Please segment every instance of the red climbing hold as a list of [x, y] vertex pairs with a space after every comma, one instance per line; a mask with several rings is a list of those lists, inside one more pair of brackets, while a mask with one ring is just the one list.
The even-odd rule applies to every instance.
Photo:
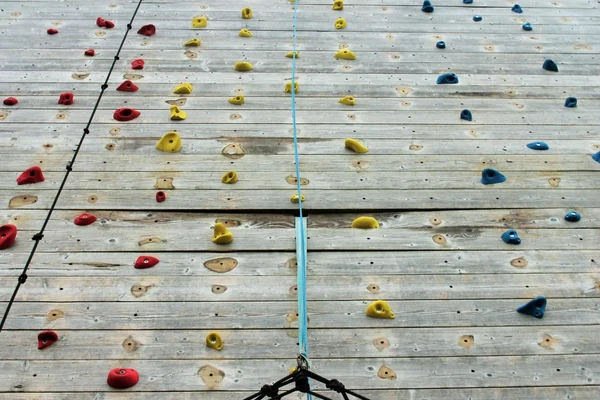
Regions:
[[94, 215], [90, 214], [84, 213], [74, 219], [74, 221], [75, 225], [82, 226], [86, 226], [94, 223], [97, 219]]
[[73, 104], [74, 100], [74, 96], [72, 92], [65, 92], [60, 95], [58, 102], [58, 104], [69, 105]]
[[47, 34], [52, 35], [58, 34], [59, 33], [58, 30], [51, 28], [47, 30]]
[[34, 166], [27, 169], [22, 173], [20, 175], [16, 180], [18, 185], [30, 184], [42, 182], [45, 180], [41, 168], [38, 166]]
[[139, 88], [138, 86], [134, 84], [131, 80], [126, 80], [116, 89], [117, 91], [130, 92], [134, 92], [138, 90]]
[[41, 350], [51, 346], [52, 345], [59, 340], [57, 333], [51, 330], [45, 330], [47, 331], [43, 331], [38, 334], [38, 349]]
[[0, 249], [6, 249], [12, 246], [16, 239], [17, 233], [17, 227], [11, 224], [7, 224], [0, 227]]
[[137, 32], [139, 34], [147, 36], [151, 36], [154, 35], [156, 31], [156, 27], [152, 24], [148, 24], [141, 27]]
[[105, 20], [104, 23], [104, 27], [106, 27], [108, 29], [114, 28], [115, 26], [114, 22], [107, 20]]
[[87, 56], [91, 56], [91, 57], [95, 56], [95, 50], [93, 49], [88, 49], [90, 50], [86, 50], [84, 54]]
[[139, 379], [139, 375], [136, 370], [128, 368], [115, 368], [109, 372], [107, 379], [107, 384], [111, 387], [117, 389], [124, 389], [129, 388], [134, 386], [138, 383]]
[[14, 97], [9, 97], [5, 99], [4, 98], [3, 104], [6, 105], [10, 106], [15, 105], [18, 103], [18, 99]]
[[144, 64], [145, 64], [143, 59], [136, 59], [131, 62], [132, 69], [136, 70], [140, 70], [144, 68]]
[[129, 121], [134, 119], [138, 117], [138, 116], [142, 114], [138, 111], [134, 109], [128, 108], [122, 108], [116, 110], [113, 115], [113, 118], [118, 121]]
[[160, 191], [156, 193], [156, 201], [160, 203], [165, 201], [166, 199], [166, 195], [164, 191]]
[[134, 266], [137, 269], [143, 269], [150, 268], [158, 264], [160, 261], [159, 259], [154, 257], [148, 256], [141, 256], [135, 261]]
[[100, 27], [104, 27], [105, 25], [105, 21], [102, 17], [98, 17], [96, 21], [97, 26]]

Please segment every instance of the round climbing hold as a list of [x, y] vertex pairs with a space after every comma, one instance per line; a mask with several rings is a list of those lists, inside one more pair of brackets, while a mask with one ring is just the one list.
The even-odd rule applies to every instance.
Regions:
[[193, 87], [190, 83], [186, 82], [180, 83], [182, 84], [177, 85], [173, 91], [173, 93], [178, 94], [191, 94], [193, 89]]
[[165, 152], [179, 152], [181, 148], [182, 143], [181, 138], [177, 132], [171, 131], [163, 135], [161, 139], [157, 142], [156, 147], [157, 150]]
[[546, 59], [543, 64], [542, 68], [547, 71], [555, 72], [559, 72], [557, 64], [552, 60], [550, 59]]
[[115, 26], [114, 22], [107, 20], [105, 20], [104, 23], [104, 27], [108, 29], [114, 28]]
[[356, 55], [349, 49], [341, 49], [334, 54], [335, 59], [354, 60], [356, 59]]
[[595, 160], [595, 161], [600, 163], [600, 151], [598, 151], [598, 152], [592, 155], [593, 160]]
[[207, 27], [207, 25], [208, 17], [203, 15], [202, 16], [194, 17], [192, 21], [192, 26], [195, 28], [203, 28]]
[[214, 227], [214, 231], [213, 235], [212, 242], [216, 244], [227, 244], [233, 241], [233, 235], [226, 227], [223, 223], [216, 223]]
[[298, 196], [298, 194], [295, 194], [291, 196], [290, 200], [291, 202], [296, 204], [300, 202], [300, 197], [303, 204], [305, 201], [305, 197], [302, 193], [301, 197]]
[[107, 384], [111, 387], [115, 389], [126, 389], [134, 386], [138, 383], [139, 379], [139, 374], [135, 369], [127, 368], [115, 368], [109, 372], [107, 379]]
[[573, 97], [567, 97], [565, 101], [564, 106], [568, 108], [573, 108], [577, 107], [577, 98]]
[[96, 21], [97, 26], [100, 27], [104, 27], [105, 21], [102, 17], [98, 17]]
[[395, 316], [391, 309], [390, 305], [385, 301], [381, 300], [377, 300], [368, 305], [366, 312], [367, 316], [374, 318], [390, 319], [394, 319]]
[[474, 15], [476, 16], [473, 16], [473, 21], [478, 22], [482, 21], [483, 19], [483, 17], [478, 15]]
[[84, 213], [79, 216], [77, 216], [74, 220], [74, 224], [78, 226], [85, 226], [93, 224], [97, 219], [94, 215], [86, 213]]
[[481, 182], [481, 183], [485, 185], [502, 183], [506, 181], [506, 177], [503, 174], [496, 170], [491, 168], [487, 168], [482, 171]]
[[473, 2], [473, 0], [463, 0], [463, 4], [472, 4]]
[[370, 149], [364, 145], [359, 141], [355, 139], [351, 138], [347, 138], [344, 144], [345, 148], [346, 148], [355, 152], [361, 154], [367, 153]]
[[27, 169], [18, 176], [16, 181], [18, 185], [31, 184], [42, 182], [46, 179], [45, 178], [40, 167], [38, 166], [34, 166]]
[[446, 47], [446, 43], [443, 41], [439, 41], [436, 43], [436, 47], [439, 49], [445, 49]]
[[4, 98], [3, 104], [9, 106], [10, 106], [18, 104], [18, 99], [14, 97], [9, 97], [5, 99]]
[[[291, 93], [292, 91], [292, 83], [291, 81], [286, 83], [284, 91], [286, 93]], [[299, 89], [299, 83], [296, 81], [294, 81], [294, 93], [298, 93]]]
[[422, 6], [421, 11], [426, 13], [430, 13], [434, 12], [434, 8], [430, 0], [424, 0], [424, 2]]
[[60, 32], [56, 29], [51, 28], [47, 30], [47, 34], [52, 35], [58, 34]]
[[159, 259], [151, 256], [139, 256], [135, 262], [134, 264], [134, 268], [139, 269], [145, 269], [150, 268], [158, 264], [160, 261]]
[[520, 5], [518, 4], [516, 4], [512, 6], [511, 10], [516, 13], [520, 13], [519, 14], [523, 13], [523, 11]]
[[143, 59], [136, 59], [131, 62], [131, 68], [135, 70], [142, 70], [144, 67], [145, 63]]
[[206, 337], [206, 346], [214, 349], [220, 351], [223, 349], [223, 342], [221, 337], [219, 333], [215, 332], [210, 332]]
[[229, 171], [223, 175], [221, 181], [226, 184], [233, 184], [237, 182], [238, 180], [238, 176], [236, 171]]
[[375, 218], [371, 217], [362, 216], [362, 217], [357, 218], [352, 222], [351, 227], [357, 229], [379, 229], [380, 227], [379, 223], [378, 222]]
[[127, 80], [122, 83], [122, 84], [118, 86], [116, 90], [118, 91], [129, 92], [134, 92], [140, 89], [137, 85], [135, 85], [131, 80]]
[[140, 116], [141, 112], [137, 110], [130, 108], [121, 108], [114, 111], [113, 118], [118, 121], [130, 121]]
[[246, 7], [241, 10], [242, 19], [251, 19], [253, 15], [252, 12], [252, 10], [250, 8]]
[[239, 36], [242, 37], [252, 37], [252, 33], [246, 28], [244, 28], [239, 31]]
[[175, 105], [171, 105], [170, 108], [170, 120], [175, 121], [181, 121], [186, 119], [187, 117], [187, 113], [179, 108], [179, 107]]
[[518, 307], [516, 311], [523, 314], [532, 316], [539, 319], [543, 318], [545, 310], [547, 303], [547, 299], [543, 296], [539, 296], [525, 304]]
[[12, 246], [16, 239], [18, 230], [16, 226], [11, 224], [8, 224], [0, 226], [0, 250], [6, 249]]
[[291, 51], [285, 54], [287, 55], [284, 55], [288, 58], [296, 58], [296, 59], [300, 57], [300, 53], [298, 51], [294, 52], [295, 51]]
[[345, 29], [347, 26], [347, 21], [343, 18], [341, 17], [335, 20], [334, 27], [337, 29]]
[[439, 76], [438, 77], [436, 81], [437, 84], [455, 84], [459, 83], [459, 79], [457, 75], [453, 73], [446, 73]]
[[533, 28], [529, 22], [522, 24], [522, 29], [526, 31], [532, 31], [533, 29]]
[[157, 202], [160, 203], [164, 202], [166, 199], [166, 193], [163, 191], [158, 191], [155, 197]]
[[333, 10], [342, 10], [344, 8], [344, 4], [343, 0], [335, 0], [332, 7]]
[[95, 50], [93, 49], [89, 49], [84, 52], [85, 57], [86, 56], [90, 56], [91, 57], [95, 56]]
[[190, 40], [184, 43], [184, 46], [189, 47], [191, 46], [196, 47], [201, 45], [201, 41], [199, 38], [195, 38]]
[[541, 150], [539, 151], [549, 150], [549, 146], [548, 144], [544, 142], [536, 141], [537, 142], [532, 142], [527, 144], [527, 147], [533, 150]]
[[137, 32], [138, 34], [146, 36], [151, 36], [155, 34], [156, 33], [156, 29], [155, 25], [151, 24], [149, 24], [142, 26]]
[[460, 114], [460, 118], [467, 121], [472, 121], [472, 113], [467, 109], [463, 109]]
[[59, 338], [57, 334], [57, 333], [51, 330], [47, 330], [40, 332], [38, 335], [38, 350], [41, 350], [51, 346], [60, 339]]
[[66, 92], [61, 94], [60, 94], [58, 102], [58, 104], [68, 105], [72, 105], [74, 101], [74, 94], [71, 92]]
[[578, 222], [581, 220], [581, 216], [578, 212], [574, 211], [570, 211], [565, 214], [564, 219], [569, 222]]
[[520, 239], [516, 230], [509, 230], [504, 232], [501, 236], [502, 239], [505, 243], [514, 245], [518, 245], [521, 243], [521, 239]]
[[354, 106], [356, 103], [356, 98], [352, 96], [346, 96], [338, 100], [339, 103], [346, 105]]
[[242, 95], [238, 95], [228, 99], [228, 102], [235, 105], [243, 105], [245, 102], [245, 97]]
[[236, 62], [233, 69], [239, 72], [245, 72], [253, 70], [253, 66], [250, 62], [245, 61], [241, 62]]

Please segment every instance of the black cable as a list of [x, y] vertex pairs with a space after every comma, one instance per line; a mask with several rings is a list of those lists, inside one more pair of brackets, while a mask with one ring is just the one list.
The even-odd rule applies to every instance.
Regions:
[[46, 217], [39, 232], [32, 237], [35, 242], [23, 269], [13, 293], [8, 303], [1, 321], [0, 322], [0, 332], [2, 331], [9, 313], [20, 288], [27, 280], [27, 271], [38, 246], [39, 242], [44, 236], [44, 232], [66, 183], [86, 136], [90, 133], [89, 128], [91, 124], [99, 105], [105, 91], [108, 87], [108, 82], [113, 71], [127, 37], [132, 27], [133, 22], [143, 1], [139, 0], [136, 8], [129, 22], [126, 27], [127, 28], [112, 63], [97, 99], [89, 119], [84, 129], [71, 160], [66, 164], [66, 172], [64, 176]]

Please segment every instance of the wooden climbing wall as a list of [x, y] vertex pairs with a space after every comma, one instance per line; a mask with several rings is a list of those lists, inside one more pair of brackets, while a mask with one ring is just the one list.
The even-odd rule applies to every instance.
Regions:
[[[346, 0], [343, 12], [331, 10], [332, 0], [301, 0], [298, 14], [297, 109], [301, 178], [308, 224], [308, 296], [310, 353], [316, 373], [339, 380], [370, 399], [597, 399], [600, 368], [598, 329], [600, 322], [600, 210], [598, 201], [600, 164], [591, 157], [600, 149], [599, 4], [591, 0], [522, 0], [523, 14], [512, 13], [510, 0], [434, 1], [435, 13], [423, 13], [418, 0]], [[285, 0], [6, 1], [0, 8], [0, 95], [18, 97], [19, 105], [0, 107], [0, 226], [10, 222], [20, 229], [16, 245], [0, 252], [0, 309], [4, 311], [34, 244], [29, 238], [42, 229], [116, 55], [120, 54], [64, 186], [0, 336], [0, 399], [240, 399], [284, 376], [295, 363], [297, 340], [294, 204], [289, 201], [296, 189], [290, 95], [282, 92], [291, 75], [293, 4]], [[109, 369], [134, 367], [141, 376], [138, 385], [119, 394], [105, 384]], [[540, 294], [549, 300], [544, 319], [517, 314], [515, 308]], [[397, 317], [393, 321], [366, 318], [365, 307], [378, 298], [388, 301]], [[154, 149], [162, 134], [174, 130], [183, 138], [181, 152], [167, 155]], [[17, 187], [15, 178], [35, 164], [44, 170], [45, 182]], [[210, 241], [216, 221], [226, 224], [235, 237], [232, 244], [220, 247]], [[508, 177], [504, 184], [484, 186], [479, 181], [483, 168], [496, 168]], [[36, 345], [38, 331], [55, 329], [61, 340], [41, 352]], [[139, 109], [142, 116], [131, 122], [115, 122], [113, 112], [122, 106]], [[364, 231], [349, 227], [361, 215], [376, 217], [382, 229]], [[145, 271], [132, 268], [138, 255], [157, 256], [161, 263]], [[356, 155], [343, 147], [347, 136], [359, 139], [371, 151]], [[226, 344], [221, 352], [205, 347], [205, 336], [218, 331]], [[506, 229], [516, 229], [523, 240], [517, 247], [499, 240]], [[85, 211], [99, 218], [88, 227], [74, 226], [73, 219]], [[169, 121], [169, 106], [175, 104], [189, 114], [185, 121]], [[335, 60], [332, 54], [346, 46], [357, 54], [356, 61]], [[458, 85], [435, 85], [438, 74], [457, 73]], [[173, 95], [173, 87], [186, 80], [195, 87], [191, 95]], [[114, 91], [127, 78], [141, 88], [133, 94]], [[221, 175], [234, 169], [241, 179], [234, 185], [221, 184]], [[148, 38], [135, 33], [144, 24], [156, 24], [157, 34]], [[55, 104], [61, 92], [74, 92], [74, 105]], [[208, 27], [192, 30], [193, 16], [208, 15]], [[234, 72], [234, 63], [246, 60], [254, 65], [253, 72]], [[534, 140], [549, 143], [549, 151], [534, 151], [525, 146]], [[559, 73], [542, 70], [546, 57], [557, 61]], [[95, 26], [98, 16], [116, 22], [113, 30]], [[351, 94], [358, 100], [355, 106], [340, 105], [337, 99]], [[577, 224], [562, 219], [572, 209], [583, 215]], [[244, 94], [244, 106], [229, 105], [227, 98]], [[241, 7], [252, 7], [254, 18], [241, 20]], [[563, 107], [567, 96], [578, 97], [578, 108]], [[144, 70], [131, 70], [131, 60], [144, 58]], [[474, 114], [471, 123], [458, 118], [465, 107]], [[337, 31], [333, 21], [345, 17], [349, 27]], [[198, 37], [202, 46], [185, 48], [185, 41]], [[166, 191], [167, 201], [155, 202], [157, 189]], [[237, 36], [243, 26], [252, 31], [252, 39]], [[138, 5], [131, 31], [119, 48]], [[534, 31], [521, 30], [530, 21]], [[83, 54], [94, 47], [94, 58]], [[448, 48], [435, 48], [442, 39]]]

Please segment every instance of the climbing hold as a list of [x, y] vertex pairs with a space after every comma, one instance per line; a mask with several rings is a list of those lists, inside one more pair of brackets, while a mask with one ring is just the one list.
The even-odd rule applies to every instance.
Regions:
[[345, 147], [346, 148], [353, 151], [357, 153], [362, 153], [360, 154], [366, 153], [369, 151], [368, 147], [364, 146], [362, 143], [355, 139], [349, 138], [347, 138], [344, 143]]
[[357, 218], [352, 222], [351, 226], [352, 228], [361, 229], [379, 229], [379, 225], [377, 220], [371, 217], [363, 217], [365, 216]]
[[236, 172], [237, 171], [230, 171], [225, 174], [222, 177], [221, 182], [227, 184], [232, 184], [237, 182], [238, 180], [238, 176]]
[[174, 132], [175, 131], [171, 131], [163, 135], [161, 139], [157, 142], [156, 149], [160, 151], [167, 152], [179, 152], [181, 148], [181, 139], [178, 133]]
[[439, 41], [436, 43], [436, 47], [439, 49], [445, 49], [446, 47], [446, 45], [444, 41]]
[[59, 33], [58, 30], [51, 28], [47, 30], [47, 34], [52, 35], [58, 34]]
[[114, 111], [113, 118], [118, 121], [130, 121], [136, 118], [142, 114], [138, 111], [134, 109], [128, 108], [121, 108]]
[[472, 114], [469, 109], [465, 109], [461, 111], [460, 116], [461, 119], [469, 121], [472, 121]]
[[220, 335], [218, 333], [214, 332], [210, 332], [206, 337], [206, 343], [207, 347], [209, 347], [219, 351], [223, 349], [223, 342]]
[[460, 81], [457, 75], [453, 73], [446, 73], [439, 76], [438, 77], [436, 83], [439, 84], [456, 84]]
[[567, 97], [565, 101], [565, 102], [564, 106], [568, 108], [573, 108], [577, 107], [577, 99], [574, 97]]
[[592, 158], [596, 161], [600, 163], [600, 151], [592, 155]]
[[150, 36], [154, 35], [156, 31], [156, 27], [152, 24], [148, 24], [141, 27], [137, 32], [139, 34], [146, 36]]
[[102, 17], [98, 17], [96, 21], [97, 26], [100, 27], [104, 27], [105, 25], [105, 21]]
[[233, 239], [233, 235], [226, 227], [223, 223], [216, 223], [214, 227], [214, 232], [212, 242], [216, 244], [225, 244], [230, 243]]
[[208, 18], [205, 16], [197, 16], [199, 17], [194, 17], [192, 21], [192, 26], [195, 28], [205, 28], [207, 25]]
[[6, 249], [12, 246], [16, 239], [18, 230], [16, 226], [11, 224], [8, 224], [0, 226], [0, 249]]
[[115, 368], [109, 372], [107, 379], [107, 384], [111, 387], [115, 389], [124, 389], [132, 387], [137, 384], [139, 380], [139, 376], [138, 372], [134, 369], [128, 368]]
[[506, 181], [506, 177], [503, 174], [496, 170], [491, 168], [487, 168], [482, 171], [481, 183], [485, 185], [502, 183]]
[[346, 96], [342, 98], [337, 101], [342, 104], [354, 106], [356, 103], [356, 99], [352, 96]]
[[72, 92], [67, 92], [60, 94], [58, 102], [58, 104], [69, 105], [73, 104], [74, 100], [74, 96]]
[[434, 12], [434, 8], [430, 0], [425, 0], [421, 9], [421, 11], [425, 12], [426, 13], [430, 13]]
[[186, 82], [185, 82], [176, 86], [174, 90], [173, 89], [173, 93], [178, 94], [191, 94], [193, 87], [190, 83]]
[[85, 226], [93, 224], [97, 219], [94, 215], [85, 213], [84, 213], [74, 219], [74, 224], [78, 226]]
[[463, 0], [463, 4], [472, 4], [473, 2], [473, 0]]
[[521, 239], [519, 238], [518, 233], [514, 230], [506, 230], [501, 236], [502, 240], [506, 243], [509, 244], [518, 245], [521, 243]]
[[6, 105], [10, 106], [18, 104], [18, 99], [14, 97], [9, 97], [5, 99], [4, 98], [3, 104]]
[[95, 50], [93, 49], [89, 49], [84, 52], [85, 57], [86, 56], [91, 56], [91, 57], [95, 56]]
[[577, 222], [581, 220], [581, 216], [578, 212], [574, 211], [570, 211], [565, 214], [564, 219], [569, 222]]
[[144, 66], [145, 63], [143, 59], [136, 59], [131, 62], [131, 65], [132, 69], [137, 70], [141, 70], [145, 67]]
[[351, 60], [355, 60], [356, 56], [351, 50], [347, 49], [342, 49], [340, 50], [333, 55], [337, 59]]
[[475, 15], [477, 16], [473, 16], [473, 21], [478, 22], [482, 21], [483, 19], [483, 17], [481, 16]]
[[513, 5], [511, 10], [516, 13], [520, 13], [519, 14], [523, 13], [523, 11], [520, 5], [518, 4], [514, 4], [516, 5]]
[[104, 27], [108, 29], [114, 28], [115, 26], [114, 22], [107, 20], [105, 20], [104, 23]]
[[250, 63], [246, 61], [242, 62], [236, 62], [234, 66], [235, 71], [244, 72], [253, 70], [253, 65]]
[[246, 7], [241, 10], [241, 14], [243, 19], [251, 19], [253, 15], [252, 16], [252, 11], [251, 9]]
[[27, 169], [19, 175], [16, 181], [18, 185], [30, 184], [42, 182], [45, 180], [41, 168], [38, 166], [34, 166]]
[[164, 191], [158, 191], [156, 194], [156, 201], [160, 203], [165, 201], [166, 199], [166, 195]]
[[245, 100], [245, 99], [243, 95], [238, 95], [228, 99], [228, 102], [235, 105], [240, 105], [244, 104]]
[[539, 296], [525, 304], [518, 307], [516, 311], [520, 313], [532, 316], [539, 319], [543, 318], [545, 310], [547, 303], [547, 299], [543, 296]]
[[547, 143], [537, 141], [539, 142], [532, 142], [527, 144], [527, 147], [534, 150], [547, 150], [549, 149], [549, 145]]
[[543, 64], [542, 68], [547, 71], [557, 72], [559, 71], [558, 68], [557, 64], [552, 60], [550, 59], [546, 59]]
[[134, 264], [134, 268], [139, 269], [143, 269], [150, 268], [158, 264], [160, 261], [159, 259], [151, 256], [139, 256], [135, 262]]
[[131, 80], [127, 80], [122, 83], [122, 84], [118, 86], [116, 90], [118, 91], [129, 92], [134, 92], [138, 90], [139, 88], [138, 86], [134, 84]]
[[47, 331], [43, 331], [38, 334], [38, 349], [41, 350], [51, 346], [52, 345], [59, 340], [57, 333], [51, 330], [45, 330]]
[[374, 318], [392, 319], [396, 318], [392, 311], [391, 308], [387, 302], [382, 300], [377, 300], [368, 305], [366, 312], [367, 316]]
[[252, 33], [246, 28], [244, 28], [239, 31], [239, 36], [242, 37], [252, 37]]
[[200, 46], [201, 44], [201, 40], [197, 38], [196, 38], [189, 40], [183, 45], [188, 47], [191, 46]]
[[[299, 198], [298, 194], [295, 194], [291, 196], [290, 201], [293, 203], [299, 203]], [[305, 196], [303, 195], [301, 195], [301, 201], [304, 202], [305, 202]]]
[[171, 105], [170, 108], [170, 119], [173, 121], [178, 121], [185, 120], [187, 117], [187, 113], [179, 108], [179, 107], [175, 105]]
[[296, 59], [300, 57], [300, 53], [297, 51], [295, 52], [291, 51], [286, 54], [287, 59], [288, 58], [294, 58], [294, 54]]
[[334, 27], [337, 29], [345, 29], [347, 26], [347, 21], [343, 18], [341, 17], [335, 20]]
[[343, 0], [335, 0], [332, 7], [333, 10], [342, 10], [344, 8], [344, 4]]
[[529, 22], [522, 24], [522, 29], [526, 31], [532, 31], [533, 29], [533, 28]]
[[[287, 82], [284, 91], [286, 93], [290, 93], [292, 92], [292, 88], [291, 81], [289, 82]], [[299, 89], [299, 83], [296, 81], [294, 81], [294, 92], [297, 93], [298, 93]]]

